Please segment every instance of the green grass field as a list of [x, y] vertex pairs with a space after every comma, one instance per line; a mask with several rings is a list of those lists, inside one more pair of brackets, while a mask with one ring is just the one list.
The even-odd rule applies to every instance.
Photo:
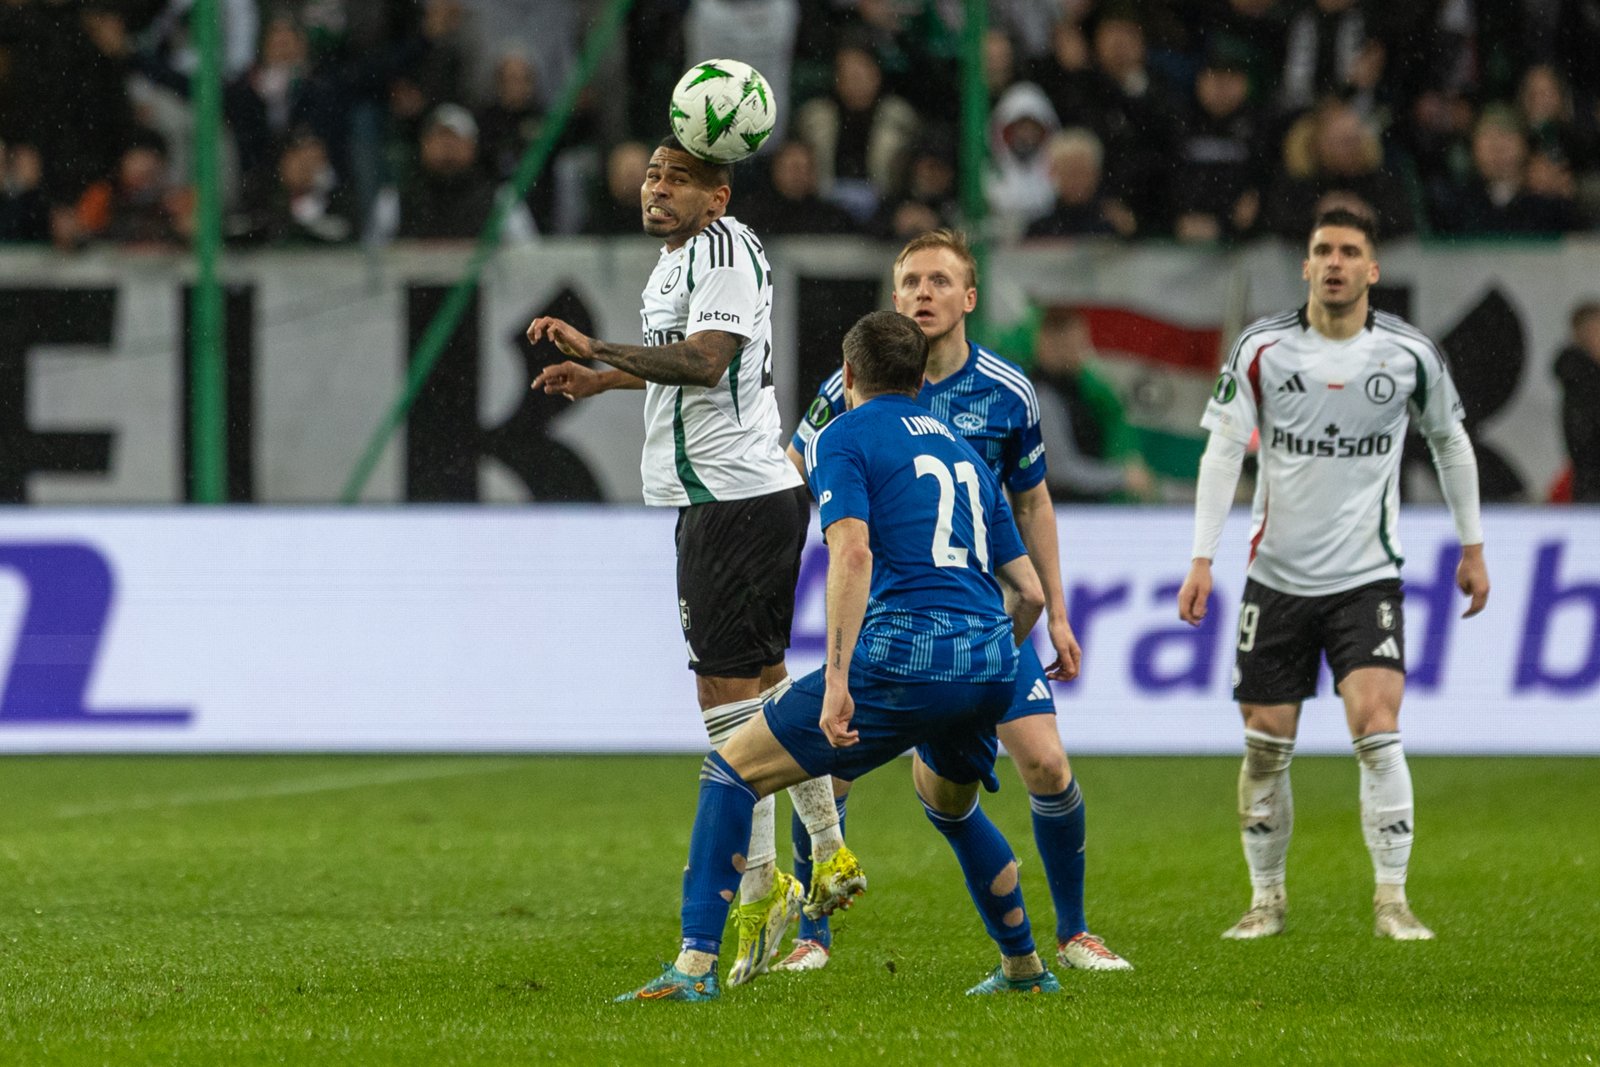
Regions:
[[[1594, 1063], [1600, 1051], [1600, 761], [1413, 758], [1420, 827], [1410, 897], [1441, 939], [1420, 945], [1379, 942], [1370, 933], [1370, 865], [1357, 828], [1354, 759], [1298, 759], [1289, 933], [1263, 944], [1220, 941], [1248, 898], [1232, 808], [1236, 759], [1084, 759], [1075, 763], [1090, 807], [1090, 924], [1138, 967], [1132, 974], [1065, 973], [1061, 997], [963, 998], [995, 961], [946, 845], [923, 820], [904, 760], [862, 781], [851, 801], [849, 833], [870, 874], [871, 892], [836, 924], [836, 960], [820, 974], [768, 976], [709, 1005], [609, 1004], [675, 954], [679, 884], [694, 803], [696, 758], [9, 758], [0, 774], [0, 1062], [22, 1064], [953, 1063], [1273, 1064]], [[1048, 938], [1054, 922], [1030, 836], [1025, 795], [1007, 765], [1004, 791], [985, 805], [1017, 847], [1036, 927]]]

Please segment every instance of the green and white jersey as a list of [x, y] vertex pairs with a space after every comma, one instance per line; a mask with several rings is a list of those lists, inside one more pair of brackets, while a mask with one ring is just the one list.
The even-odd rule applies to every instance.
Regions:
[[641, 297], [644, 344], [654, 346], [674, 343], [696, 333], [714, 329], [739, 336], [744, 341], [720, 381], [712, 387], [647, 384], [645, 403], [646, 437], [642, 460], [644, 499], [648, 505], [671, 506], [750, 498], [801, 485], [801, 478], [783, 450], [780, 419], [771, 378], [771, 273], [762, 246], [752, 230], [727, 215], [711, 224], [675, 252], [664, 248]]
[[1246, 445], [1259, 430], [1259, 469], [1253, 505], [1249, 576], [1277, 591], [1302, 596], [1323, 596], [1398, 575], [1403, 556], [1396, 528], [1401, 457], [1410, 415], [1427, 437], [1447, 436], [1464, 416], [1463, 407], [1440, 352], [1427, 337], [1396, 315], [1373, 311], [1364, 329], [1348, 340], [1333, 341], [1312, 329], [1303, 309], [1257, 321], [1243, 331], [1222, 371], [1200, 425]]

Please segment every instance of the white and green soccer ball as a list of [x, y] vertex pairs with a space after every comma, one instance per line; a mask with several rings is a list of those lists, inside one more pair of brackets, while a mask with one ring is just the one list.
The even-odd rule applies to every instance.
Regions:
[[750, 65], [731, 59], [711, 59], [691, 67], [679, 80], [671, 96], [670, 121], [673, 133], [687, 151], [707, 161], [720, 164], [736, 163], [753, 155], [771, 134], [776, 120], [776, 103], [767, 80]]

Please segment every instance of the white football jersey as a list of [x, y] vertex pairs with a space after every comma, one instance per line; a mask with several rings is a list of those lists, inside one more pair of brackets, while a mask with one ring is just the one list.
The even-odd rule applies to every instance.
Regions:
[[1427, 337], [1395, 314], [1370, 312], [1365, 328], [1347, 341], [1331, 340], [1312, 329], [1303, 309], [1255, 321], [1243, 331], [1220, 375], [1200, 425], [1246, 445], [1259, 430], [1259, 468], [1252, 513], [1250, 577], [1280, 592], [1318, 597], [1398, 575], [1403, 556], [1396, 530], [1401, 455], [1411, 412], [1426, 436], [1448, 435], [1464, 410], [1440, 352]]
[[672, 506], [756, 497], [803, 484], [785, 453], [771, 372], [771, 271], [757, 236], [731, 216], [716, 220], [675, 252], [664, 249], [642, 295], [644, 344], [651, 346], [671, 344], [708, 329], [739, 335], [744, 341], [719, 383], [712, 387], [647, 384], [645, 403], [646, 437], [641, 466], [646, 504]]

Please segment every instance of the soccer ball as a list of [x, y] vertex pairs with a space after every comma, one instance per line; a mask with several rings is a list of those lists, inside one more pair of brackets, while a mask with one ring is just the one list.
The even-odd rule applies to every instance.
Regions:
[[753, 156], [774, 129], [777, 103], [765, 78], [751, 66], [737, 60], [713, 59], [692, 66], [679, 80], [671, 96], [670, 123], [674, 135], [687, 151], [711, 163], [730, 164]]

